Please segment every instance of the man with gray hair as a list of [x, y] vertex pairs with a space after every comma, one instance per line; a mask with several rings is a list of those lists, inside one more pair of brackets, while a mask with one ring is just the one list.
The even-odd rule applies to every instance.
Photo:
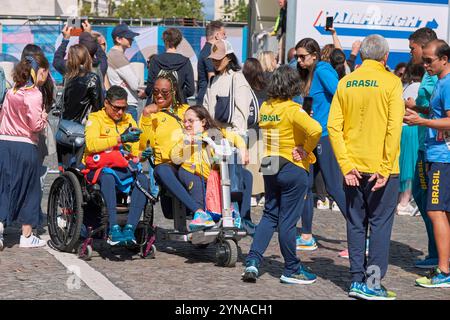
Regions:
[[[352, 282], [350, 287], [349, 296], [369, 300], [392, 300], [396, 298], [395, 293], [386, 290], [381, 284], [381, 279], [386, 275], [388, 264], [390, 239], [399, 188], [399, 164], [400, 142], [404, 104], [402, 97], [402, 85], [400, 79], [385, 69], [389, 49], [387, 41], [379, 35], [370, 35], [362, 42], [360, 53], [363, 63], [357, 70], [341, 79], [332, 102], [327, 126], [331, 143], [345, 180], [344, 187], [347, 204], [347, 234]], [[365, 256], [366, 247], [366, 239], [370, 228], [369, 258]]]

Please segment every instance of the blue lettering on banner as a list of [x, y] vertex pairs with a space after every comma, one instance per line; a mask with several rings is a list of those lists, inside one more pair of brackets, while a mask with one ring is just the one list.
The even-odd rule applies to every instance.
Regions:
[[[334, 27], [337, 33], [341, 36], [350, 36], [365, 37], [374, 33], [374, 32], [386, 38], [395, 38], [404, 39], [417, 29], [423, 27], [434, 29], [438, 28], [439, 24], [434, 18], [430, 21], [429, 19], [420, 16], [420, 14], [413, 15], [404, 15], [400, 13], [393, 13], [339, 11], [334, 13], [324, 11], [320, 11], [315, 21], [314, 26], [321, 35], [329, 35], [329, 31], [326, 31], [324, 26], [325, 16], [334, 16]], [[367, 28], [371, 26], [380, 27], [376, 29]]]

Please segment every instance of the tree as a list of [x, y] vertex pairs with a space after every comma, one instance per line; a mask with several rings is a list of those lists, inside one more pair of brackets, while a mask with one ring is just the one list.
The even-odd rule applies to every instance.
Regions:
[[248, 22], [249, 8], [248, 2], [247, 4], [245, 0], [239, 0], [237, 4], [234, 5], [230, 4], [225, 6], [224, 9], [224, 14], [232, 16], [231, 17], [231, 21], [236, 22]]
[[203, 7], [202, 3], [198, 0], [127, 0], [117, 7], [114, 14], [116, 17], [125, 18], [166, 18], [170, 17], [189, 18], [203, 19], [202, 7]]

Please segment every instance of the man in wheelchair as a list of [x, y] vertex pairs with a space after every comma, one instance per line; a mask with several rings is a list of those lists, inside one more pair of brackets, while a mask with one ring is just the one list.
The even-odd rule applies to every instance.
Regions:
[[[91, 113], [86, 124], [85, 135], [86, 144], [83, 161], [86, 166], [86, 178], [90, 184], [98, 183], [104, 198], [109, 216], [109, 234], [107, 242], [112, 245], [121, 244], [136, 244], [134, 233], [142, 212], [146, 205], [149, 186], [149, 180], [142, 172], [140, 162], [150, 157], [152, 153], [151, 147], [146, 149], [139, 155], [139, 139], [141, 132], [131, 115], [126, 113], [127, 105], [127, 93], [121, 86], [113, 86], [107, 91], [103, 110]], [[129, 212], [126, 225], [121, 229], [117, 220], [117, 190], [126, 194], [131, 191], [131, 201], [129, 205]], [[132, 188], [133, 184], [137, 187]]]

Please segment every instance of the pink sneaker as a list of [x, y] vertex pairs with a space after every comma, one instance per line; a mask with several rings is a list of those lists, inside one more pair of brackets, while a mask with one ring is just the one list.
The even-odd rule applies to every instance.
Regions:
[[349, 254], [348, 249], [346, 249], [344, 250], [340, 252], [339, 252], [338, 256], [339, 254], [339, 257], [347, 259], [349, 258]]
[[[338, 256], [342, 258], [349, 259], [349, 254], [348, 249], [346, 249], [344, 250], [340, 252], [339, 252]], [[366, 256], [368, 256], [368, 250], [366, 250]]]

